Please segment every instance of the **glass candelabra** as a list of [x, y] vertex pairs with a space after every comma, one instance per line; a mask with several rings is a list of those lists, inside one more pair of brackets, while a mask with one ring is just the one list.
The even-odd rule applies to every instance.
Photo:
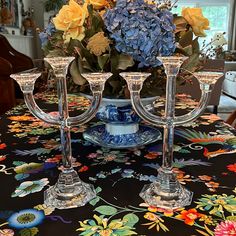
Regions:
[[162, 117], [155, 115], [146, 110], [142, 104], [140, 98], [140, 93], [144, 80], [151, 74], [147, 73], [129, 72], [120, 74], [127, 82], [131, 97], [132, 104], [136, 112], [143, 120], [156, 126], [161, 126], [164, 128], [163, 141], [163, 161], [162, 165], [158, 170], [157, 181], [143, 187], [140, 196], [150, 205], [170, 209], [178, 208], [190, 205], [193, 193], [181, 185], [178, 181], [172, 169], [173, 157], [174, 135], [174, 127], [188, 123], [194, 120], [203, 112], [207, 105], [210, 97], [210, 94], [216, 82], [223, 74], [215, 72], [197, 72], [193, 74], [198, 80], [200, 84], [201, 94], [201, 98], [196, 108], [187, 114], [180, 116], [175, 116], [175, 104], [176, 82], [176, 78], [182, 63], [188, 58], [184, 57], [158, 57], [164, 66], [167, 77], [165, 111], [165, 115]]
[[48, 114], [39, 108], [34, 99], [33, 93], [35, 81], [41, 74], [34, 69], [20, 73], [11, 75], [11, 77], [17, 81], [20, 86], [23, 93], [25, 102], [28, 108], [33, 115], [46, 123], [60, 126], [60, 132], [63, 168], [55, 185], [48, 188], [44, 194], [44, 203], [48, 206], [60, 209], [72, 208], [82, 206], [95, 197], [96, 195], [93, 185], [81, 181], [77, 173], [73, 168], [72, 163], [72, 153], [71, 144], [70, 127], [80, 125], [86, 123], [94, 117], [99, 107], [101, 100], [105, 82], [111, 75], [111, 73], [94, 73], [82, 74], [88, 80], [93, 96], [91, 104], [87, 111], [80, 115], [73, 117], [69, 117], [67, 98], [66, 75], [69, 64], [74, 60], [74, 57], [55, 57], [53, 58], [45, 58], [45, 61], [50, 64], [54, 72], [57, 82], [58, 104], [58, 109], [59, 113], [57, 117]]

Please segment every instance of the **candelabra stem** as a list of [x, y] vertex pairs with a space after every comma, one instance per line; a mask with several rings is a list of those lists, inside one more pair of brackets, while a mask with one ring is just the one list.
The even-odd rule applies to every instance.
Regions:
[[174, 142], [173, 144], [174, 136], [174, 129], [173, 125], [165, 125], [164, 127], [163, 144], [163, 159], [162, 168], [168, 170], [168, 171], [171, 170], [172, 166], [173, 158], [173, 148]]
[[72, 155], [71, 146], [70, 127], [69, 127], [65, 125], [61, 125], [60, 133], [62, 150], [62, 156], [63, 168], [64, 166], [63, 171], [64, 171], [68, 172], [69, 168], [70, 170], [72, 166]]
[[175, 76], [169, 75], [171, 76], [167, 76], [166, 93], [165, 112], [166, 124], [164, 127], [164, 134], [163, 141], [164, 139], [163, 146], [163, 166], [162, 164], [163, 169], [169, 169], [172, 167], [173, 157], [174, 134], [174, 128], [173, 123], [175, 111], [175, 101], [176, 83]]
[[69, 171], [65, 169], [71, 169], [72, 165], [72, 156], [71, 143], [70, 128], [67, 124], [67, 120], [69, 117], [68, 107], [67, 98], [67, 94], [66, 79], [64, 76], [62, 77], [57, 78], [57, 84], [58, 102], [59, 118], [61, 121], [61, 126], [60, 131], [62, 150], [62, 154], [63, 158], [62, 158], [64, 170]]

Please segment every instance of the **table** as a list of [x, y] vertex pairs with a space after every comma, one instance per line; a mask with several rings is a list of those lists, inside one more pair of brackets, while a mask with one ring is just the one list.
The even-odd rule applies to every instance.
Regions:
[[[57, 210], [46, 207], [43, 203], [43, 191], [50, 185], [54, 184], [57, 179], [61, 165], [60, 142], [58, 128], [50, 126], [32, 117], [24, 105], [20, 105], [5, 114], [0, 120], [0, 179], [1, 183], [0, 204], [0, 236], [11, 236], [15, 235], [28, 236], [48, 236], [55, 235], [60, 236], [95, 235], [110, 236], [137, 235], [142, 236], [155, 235], [190, 236], [200, 235], [209, 236], [213, 235], [222, 236], [236, 235], [236, 190], [235, 186], [236, 168], [236, 131], [213, 114], [205, 114], [190, 126], [177, 128], [175, 134], [175, 154], [174, 169], [180, 182], [195, 193], [192, 205], [184, 209], [166, 210], [146, 205], [138, 195], [144, 185], [156, 179], [156, 169], [161, 163], [161, 141], [144, 147], [127, 150], [111, 150], [93, 145], [82, 138], [82, 132], [90, 125], [95, 124], [96, 120], [80, 127], [72, 128], [72, 145], [74, 160], [74, 166], [79, 173], [82, 180], [95, 184], [97, 197], [84, 207], [65, 210]], [[85, 110], [89, 103], [85, 98], [70, 95], [69, 102], [71, 112]], [[55, 105], [56, 97], [46, 94], [39, 94], [38, 99], [40, 106], [51, 111]], [[177, 105], [182, 109], [195, 105], [183, 96], [183, 101]]]

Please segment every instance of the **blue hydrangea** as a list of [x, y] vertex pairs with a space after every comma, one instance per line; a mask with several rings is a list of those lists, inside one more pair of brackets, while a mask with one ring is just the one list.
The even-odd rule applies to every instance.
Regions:
[[45, 30], [39, 33], [39, 37], [41, 42], [42, 47], [46, 45], [47, 45], [49, 38], [50, 37], [56, 32], [56, 29], [53, 23], [51, 22], [50, 22], [45, 29]]
[[116, 6], [112, 9], [107, 10], [104, 16], [105, 25], [111, 37], [115, 42], [115, 48], [120, 52], [131, 55], [133, 59], [139, 62], [139, 67], [149, 66], [154, 67], [158, 66], [162, 63], [155, 58], [159, 55], [166, 56], [171, 55], [175, 50], [175, 38], [174, 34], [175, 26], [173, 22], [173, 16], [171, 12], [167, 10], [159, 10], [156, 5], [147, 4], [144, 0], [117, 0]]

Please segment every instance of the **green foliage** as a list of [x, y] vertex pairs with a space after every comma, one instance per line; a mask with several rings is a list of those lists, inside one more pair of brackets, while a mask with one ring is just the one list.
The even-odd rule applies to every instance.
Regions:
[[93, 199], [88, 203], [91, 204], [93, 206], [94, 206], [101, 200], [99, 199], [101, 198], [97, 197]]
[[227, 220], [236, 222], [236, 216], [229, 216], [225, 218], [227, 219]]
[[86, 38], [90, 38], [91, 37], [97, 33], [103, 31], [104, 25], [103, 19], [101, 17], [95, 10], [94, 12], [92, 5], [88, 5], [89, 19], [89, 23], [90, 27], [86, 27], [87, 29], [85, 33], [86, 34]]
[[123, 217], [123, 221], [127, 221], [126, 225], [131, 227], [135, 227], [134, 226], [139, 220], [139, 219], [135, 214], [131, 213], [128, 214]]
[[93, 210], [103, 215], [109, 215], [107, 216], [112, 215], [113, 215], [117, 213], [117, 209], [111, 206], [106, 205], [102, 205], [98, 207]]
[[19, 231], [20, 236], [33, 236], [37, 235], [38, 231], [39, 232], [38, 228], [34, 227], [32, 228], [25, 228]]
[[91, 219], [83, 221], [84, 222], [80, 221], [80, 224], [81, 228], [78, 228], [77, 231], [81, 231], [83, 232], [79, 234], [82, 235], [87, 235], [85, 236], [94, 235], [100, 235], [100, 233], [106, 231], [110, 233], [110, 235], [125, 236], [137, 235], [137, 233], [133, 231], [133, 227], [138, 221], [139, 220], [137, 216], [133, 214], [126, 214], [123, 219], [115, 219], [110, 221], [110, 222], [102, 215], [99, 216], [95, 215], [92, 217], [96, 220]]
[[45, 11], [47, 12], [52, 11], [56, 11], [60, 9], [64, 4], [64, 1], [62, 0], [47, 0], [44, 4]]

